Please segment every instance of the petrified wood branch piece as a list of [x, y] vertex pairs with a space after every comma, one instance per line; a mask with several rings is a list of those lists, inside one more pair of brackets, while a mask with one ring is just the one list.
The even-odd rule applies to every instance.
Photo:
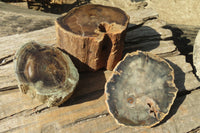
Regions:
[[162, 120], [168, 113], [175, 98], [177, 93], [177, 89], [174, 83], [174, 74], [173, 70], [169, 64], [165, 60], [158, 57], [152, 54], [138, 51], [133, 53], [126, 55], [122, 61], [120, 61], [114, 69], [111, 77], [105, 85], [107, 97], [106, 103], [107, 103], [109, 110], [112, 116], [121, 124], [128, 126], [144, 126], [148, 127], [156, 124]]
[[27, 94], [32, 97], [38, 99], [42, 102], [47, 104], [49, 106], [56, 106], [61, 104], [68, 99], [71, 95], [79, 79], [79, 75], [77, 69], [76, 69], [68, 55], [64, 54], [61, 50], [51, 47], [37, 44], [36, 42], [29, 42], [20, 48], [16, 54], [15, 58], [15, 72], [17, 76], [20, 91], [25, 94]]
[[55, 23], [56, 24], [57, 38], [57, 43], [59, 48], [63, 49], [73, 57], [72, 59], [75, 64], [78, 68], [79, 71], [92, 70], [97, 70], [103, 68], [110, 70], [112, 70], [117, 63], [121, 58], [124, 44], [125, 34], [129, 19], [129, 16], [125, 12], [120, 9], [106, 6], [89, 4], [73, 9], [64, 16], [57, 19]]
[[196, 36], [193, 50], [193, 62], [196, 69], [196, 74], [198, 77], [199, 79], [200, 77], [200, 31], [199, 29], [197, 36]]

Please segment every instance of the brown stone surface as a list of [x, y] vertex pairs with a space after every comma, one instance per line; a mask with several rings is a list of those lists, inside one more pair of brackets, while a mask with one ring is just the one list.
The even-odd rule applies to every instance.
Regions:
[[129, 16], [127, 16], [125, 12], [120, 9], [106, 6], [96, 5], [88, 4], [90, 5], [85, 5], [74, 9], [69, 12], [64, 16], [57, 19], [56, 23], [57, 39], [57, 46], [62, 49], [64, 49], [67, 53], [71, 55], [72, 59], [75, 63], [75, 64], [79, 71], [86, 71], [91, 70], [95, 71], [100, 69], [105, 68], [109, 70], [112, 70], [116, 64], [121, 58], [124, 45], [125, 31], [129, 21]]

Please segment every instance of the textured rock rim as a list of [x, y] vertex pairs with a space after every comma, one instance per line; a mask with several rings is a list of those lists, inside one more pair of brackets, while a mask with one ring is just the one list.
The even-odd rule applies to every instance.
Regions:
[[[148, 128], [152, 127], [160, 123], [168, 114], [171, 108], [171, 107], [173, 104], [177, 94], [178, 90], [175, 85], [174, 80], [174, 71], [172, 67], [170, 66], [168, 62], [156, 55], [154, 55], [149, 52], [135, 51], [137, 52], [134, 52], [126, 54], [124, 58], [119, 62], [118, 63], [115, 67], [108, 81], [106, 82], [105, 87], [105, 92], [104, 92], [106, 95], [106, 99], [105, 101], [108, 111], [115, 120], [117, 124], [124, 126], [130, 127], [141, 128], [143, 127]], [[171, 71], [170, 75], [172, 76], [172, 80], [171, 82], [174, 86], [175, 89], [174, 96], [171, 102], [168, 106], [167, 111], [168, 109], [167, 113], [164, 114], [160, 119], [160, 120], [150, 125], [146, 126], [138, 125], [140, 126], [136, 125], [138, 126], [131, 125], [127, 125], [123, 123], [122, 123], [116, 118], [115, 117], [113, 113], [113, 111], [111, 111], [111, 109], [109, 105], [109, 104], [108, 100], [109, 102], [110, 94], [108, 92], [109, 88], [110, 90], [112, 89], [107, 87], [109, 86], [107, 86], [109, 82], [115, 82], [111, 80], [116, 74], [119, 75], [119, 72], [117, 71], [116, 70], [120, 64], [122, 62], [127, 58], [125, 57], [132, 56], [136, 56], [141, 53], [142, 53], [149, 57], [158, 61], [159, 62], [164, 62], [168, 65], [171, 70]], [[114, 104], [113, 102], [112, 104]]]
[[[71, 10], [67, 13], [56, 19], [55, 23], [60, 26], [60, 27], [63, 31], [64, 32], [68, 32], [77, 36], [88, 37], [95, 37], [102, 33], [104, 34], [106, 33], [113, 32], [112, 29], [109, 28], [114, 25], [115, 26], [119, 27], [121, 29], [126, 29], [127, 25], [128, 27], [129, 19], [130, 17], [122, 10], [120, 8], [108, 6], [97, 4], [87, 4], [79, 7], [76, 7]], [[93, 13], [85, 13], [85, 17], [87, 21], [82, 23], [82, 22], [77, 21], [80, 19], [76, 15], [74, 16], [73, 15], [81, 10], [83, 10], [81, 13], [85, 11], [85, 8], [90, 8], [88, 9], [92, 10], [94, 9], [98, 11], [101, 12], [102, 8], [103, 9], [113, 10], [113, 13], [117, 13], [120, 14], [120, 17], [124, 17], [123, 20], [117, 19], [119, 18], [112, 20], [105, 20], [110, 18], [108, 14], [106, 19], [103, 19], [101, 15], [99, 16], [94, 16], [97, 14]], [[93, 31], [87, 35], [86, 35], [82, 33], [76, 33], [69, 27], [67, 23], [68, 23], [65, 19], [67, 18], [68, 20], [68, 17], [73, 20], [72, 23], [75, 23], [78, 28], [79, 29], [84, 31], [82, 32], [85, 32], [83, 28], [87, 24], [93, 19], [98, 22], [95, 23], [91, 22], [92, 24], [91, 26], [95, 26], [93, 25], [98, 24], [94, 27], [92, 27], [92, 30], [90, 29], [89, 31]], [[86, 17], [91, 17], [90, 19]], [[73, 27], [71, 27], [74, 29], [77, 29]], [[99, 9], [95, 9], [96, 8], [101, 8]], [[72, 15], [73, 17], [71, 18], [70, 18]], [[85, 29], [88, 30], [86, 27]], [[105, 14], [103, 11], [102, 12]], [[106, 22], [109, 21], [111, 22]], [[111, 14], [110, 16], [112, 16]], [[85, 25], [82, 25], [83, 24]]]
[[76, 69], [68, 55], [64, 53], [60, 50], [56, 48], [37, 43], [33, 41], [25, 44], [16, 52], [14, 62], [15, 68], [15, 72], [18, 82], [19, 89], [22, 93], [27, 94], [33, 98], [35, 98], [44, 103], [47, 103], [47, 106], [57, 106], [61, 104], [67, 100], [72, 94], [77, 84], [79, 79], [79, 75], [77, 69]]

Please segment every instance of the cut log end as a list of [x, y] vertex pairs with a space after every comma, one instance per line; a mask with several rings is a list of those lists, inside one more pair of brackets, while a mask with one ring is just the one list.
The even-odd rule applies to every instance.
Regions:
[[128, 17], [127, 16], [121, 9], [104, 6], [98, 5], [93, 5], [89, 4], [91, 5], [82, 6], [71, 11], [66, 15], [58, 19], [57, 21], [60, 25], [62, 27], [66, 30], [75, 34], [85, 36], [98, 36], [98, 32], [97, 34], [96, 31], [98, 28], [100, 32], [107, 32], [109, 29], [110, 28], [106, 25], [101, 23], [110, 23], [108, 24], [115, 23], [124, 26], [126, 26]]
[[116, 64], [121, 59], [123, 48], [125, 35], [125, 31], [127, 27], [129, 20], [129, 16], [125, 12], [118, 8], [111, 7], [99, 5], [88, 4], [74, 9], [64, 16], [57, 19], [56, 24], [58, 47], [65, 50], [69, 54], [74, 58], [74, 62], [80, 61], [75, 64], [80, 71], [91, 70], [97, 70], [102, 68], [106, 68], [111, 71]]

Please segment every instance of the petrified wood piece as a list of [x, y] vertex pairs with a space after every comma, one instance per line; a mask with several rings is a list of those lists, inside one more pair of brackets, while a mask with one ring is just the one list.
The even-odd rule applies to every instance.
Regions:
[[71, 10], [66, 15], [59, 18], [55, 21], [57, 36], [57, 43], [59, 48], [63, 49], [73, 57], [72, 59], [79, 71], [92, 70], [97, 70], [103, 68], [110, 70], [112, 70], [117, 63], [121, 60], [124, 43], [125, 36], [125, 32], [129, 21], [129, 16], [125, 12], [118, 8], [99, 5], [88, 4]]
[[200, 79], [200, 29], [195, 39], [195, 41], [193, 51], [193, 62], [196, 69], [196, 74]]
[[37, 44], [36, 42], [29, 42], [20, 48], [16, 54], [15, 59], [15, 72], [17, 76], [19, 89], [22, 93], [27, 94], [32, 97], [38, 99], [42, 102], [47, 103], [48, 106], [54, 106], [59, 105], [68, 99], [71, 95], [78, 81], [79, 77], [78, 72], [68, 55], [64, 54], [61, 50], [51, 47]]
[[159, 58], [159, 57], [149, 53], [137, 51], [133, 53], [127, 54], [122, 61], [120, 61], [114, 69], [111, 77], [105, 85], [107, 97], [106, 102], [108, 106], [110, 112], [113, 117], [121, 124], [129, 126], [144, 126], [151, 127], [159, 122], [167, 115], [176, 96], [177, 90], [174, 83], [174, 74], [173, 70], [169, 64], [163, 59]]

